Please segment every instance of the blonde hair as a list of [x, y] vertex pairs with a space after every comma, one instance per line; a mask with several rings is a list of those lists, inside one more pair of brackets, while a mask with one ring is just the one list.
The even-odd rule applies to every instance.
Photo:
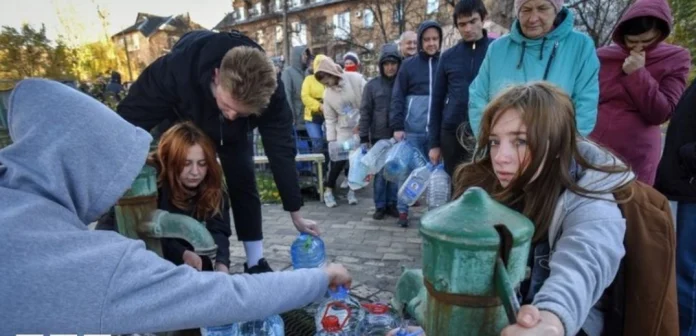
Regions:
[[272, 60], [261, 50], [253, 47], [245, 46], [231, 48], [224, 56], [219, 71], [220, 83], [224, 89], [228, 91], [234, 99], [251, 108], [253, 113], [257, 115], [270, 104], [271, 97], [276, 90], [278, 85], [277, 80], [277, 74]]

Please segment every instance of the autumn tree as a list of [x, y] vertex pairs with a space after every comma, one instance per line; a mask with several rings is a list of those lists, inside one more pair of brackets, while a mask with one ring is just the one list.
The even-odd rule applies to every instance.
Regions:
[[696, 77], [696, 3], [692, 0], [670, 0], [670, 5], [672, 9], [674, 20], [673, 32], [670, 38], [670, 42], [680, 45], [690, 50], [692, 57], [692, 78]]
[[0, 79], [13, 80], [18, 80], [29, 77], [49, 77], [63, 79], [73, 77], [72, 66], [72, 52], [69, 47], [61, 43], [53, 43], [46, 35], [46, 27], [42, 25], [40, 29], [36, 29], [30, 25], [24, 24], [19, 30], [12, 27], [3, 26], [0, 32]]
[[72, 3], [60, 7], [56, 5], [56, 14], [61, 24], [62, 32], [59, 37], [59, 42], [71, 48], [72, 63], [72, 71], [80, 80], [91, 81], [101, 77], [110, 70], [118, 71], [123, 75], [130, 74], [125, 51], [123, 47], [113, 43], [108, 34], [109, 24], [109, 13], [104, 9], [93, 3], [96, 15], [103, 31], [103, 35], [99, 34], [95, 41], [85, 41], [86, 29]]

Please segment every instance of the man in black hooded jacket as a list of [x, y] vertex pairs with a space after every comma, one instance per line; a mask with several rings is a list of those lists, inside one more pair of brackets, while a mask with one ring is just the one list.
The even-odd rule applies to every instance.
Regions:
[[239, 32], [192, 31], [184, 35], [168, 54], [161, 57], [147, 67], [133, 84], [127, 96], [118, 106], [118, 113], [126, 120], [149, 131], [163, 122], [191, 120], [215, 142], [226, 180], [238, 239], [243, 241], [247, 257], [245, 272], [252, 273], [273, 271], [263, 257], [261, 205], [255, 180], [252, 141], [249, 135], [254, 128], [258, 127], [285, 210], [291, 213], [292, 222], [299, 231], [319, 235], [316, 223], [303, 217], [299, 211], [303, 204], [295, 163], [296, 150], [293, 132], [293, 117], [285, 96], [283, 84], [269, 59], [259, 45]]

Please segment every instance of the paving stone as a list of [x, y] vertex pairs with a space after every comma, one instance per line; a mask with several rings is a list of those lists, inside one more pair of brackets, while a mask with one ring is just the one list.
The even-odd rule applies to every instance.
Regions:
[[380, 290], [380, 289], [372, 287], [365, 285], [361, 285], [352, 289], [351, 290], [351, 295], [356, 296], [364, 300], [369, 298], [373, 295], [381, 291]]
[[[335, 192], [340, 206], [331, 209], [317, 201], [305, 201], [302, 211], [303, 217], [316, 221], [322, 233], [322, 238], [326, 244], [327, 260], [344, 264], [353, 277], [353, 292], [357, 292], [366, 299], [386, 302], [390, 300], [398, 278], [403, 272], [402, 268], [421, 268], [421, 240], [418, 230], [421, 217], [426, 207], [411, 208], [410, 213], [410, 227], [406, 229], [396, 226], [396, 219], [391, 217], [375, 221], [371, 217], [375, 210], [371, 195], [372, 186], [356, 192], [360, 204], [348, 206], [345, 199], [345, 189]], [[280, 204], [262, 206], [264, 237], [264, 256], [274, 270], [292, 269], [289, 255], [290, 247], [298, 235], [288, 213], [283, 210]], [[237, 241], [237, 235], [232, 235], [231, 240], [231, 273], [243, 273], [243, 264], [246, 260], [242, 242]]]

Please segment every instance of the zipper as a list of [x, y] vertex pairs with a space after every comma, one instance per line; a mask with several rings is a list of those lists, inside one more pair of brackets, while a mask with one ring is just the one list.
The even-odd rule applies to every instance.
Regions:
[[474, 70], [474, 59], [476, 48], [476, 42], [473, 42], [472, 47], [472, 55], [470, 65], [470, 74], [472, 74], [473, 76]]
[[219, 130], [220, 140], [220, 144], [221, 148], [224, 144], [223, 135], [223, 128], [224, 118], [222, 114], [220, 114], [219, 117]]
[[430, 112], [432, 100], [432, 57], [430, 57], [429, 62], [429, 94], [427, 114], [426, 125], [425, 131], [427, 135], [427, 133], [429, 126], [430, 116]]
[[547, 80], [551, 64], [554, 59], [556, 55], [557, 50], [559, 45], [559, 43], [557, 40], [554, 44], [552, 51], [545, 70], [543, 80]]
[[[413, 97], [410, 97], [407, 109], [407, 114], [405, 119], [405, 123], [404, 124], [407, 122], [410, 115], [412, 103], [413, 101]], [[405, 124], [404, 127], [405, 129]]]

